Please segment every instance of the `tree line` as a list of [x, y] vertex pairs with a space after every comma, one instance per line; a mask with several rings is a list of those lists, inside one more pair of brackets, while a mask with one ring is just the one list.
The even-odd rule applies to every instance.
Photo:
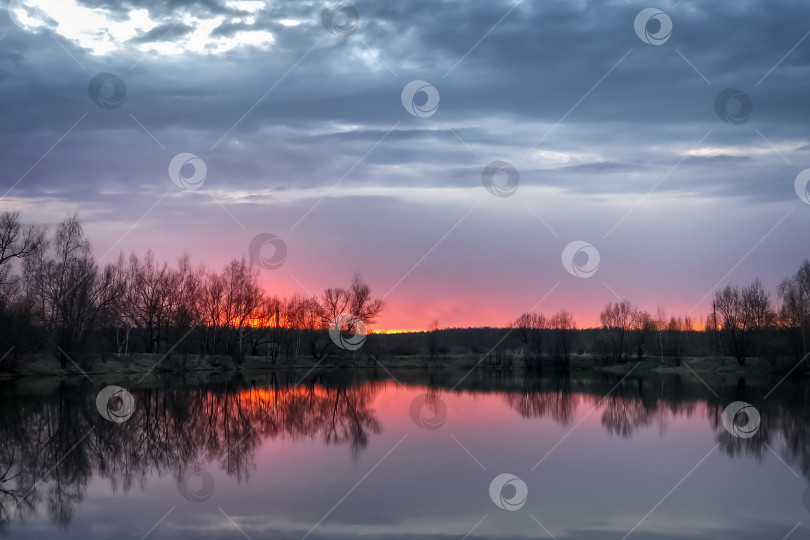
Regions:
[[26, 353], [49, 352], [59, 355], [63, 366], [69, 358], [93, 354], [162, 353], [228, 355], [238, 358], [263, 355], [275, 361], [282, 356], [292, 359], [308, 354], [320, 359], [334, 350], [325, 332], [340, 314], [350, 314], [341, 330], [352, 331], [354, 326], [374, 324], [385, 304], [372, 296], [371, 288], [357, 271], [348, 287], [327, 288], [320, 296], [293, 295], [290, 299], [269, 294], [259, 284], [259, 269], [243, 257], [231, 261], [220, 271], [193, 265], [188, 255], [182, 255], [174, 265], [156, 261], [150, 250], [145, 256], [120, 254], [114, 262], [102, 265], [94, 260], [90, 243], [76, 215], [63, 220], [50, 235], [45, 227], [23, 225], [18, 212], [0, 213], [0, 353], [12, 350], [12, 360]]
[[791, 358], [798, 361], [807, 356], [810, 343], [810, 260], [805, 260], [797, 272], [779, 283], [775, 304], [759, 279], [745, 286], [728, 285], [716, 291], [712, 303], [712, 311], [702, 325], [688, 316], [668, 317], [661, 306], [654, 315], [637, 307], [626, 299], [608, 303], [600, 313], [601, 328], [596, 331], [574, 331], [577, 325], [566, 310], [547, 318], [543, 313], [525, 313], [512, 322], [511, 327], [517, 334], [520, 348], [537, 359], [554, 358], [567, 367], [571, 350], [594, 355], [604, 364], [621, 364], [634, 358], [639, 360], [647, 356], [660, 356], [679, 366], [685, 356], [731, 356], [742, 366], [748, 358], [757, 357], [773, 360]]
[[[0, 354], [8, 354], [0, 369], [10, 369], [21, 356], [43, 352], [57, 355], [64, 367], [69, 358], [77, 361], [97, 355], [146, 353], [221, 355], [239, 360], [245, 356], [264, 356], [274, 363], [292, 363], [306, 355], [317, 360], [343, 352], [330, 340], [327, 331], [339, 315], [349, 314], [343, 331], [355, 331], [353, 320], [367, 327], [373, 325], [384, 306], [358, 272], [347, 287], [332, 287], [315, 296], [297, 295], [287, 298], [270, 294], [259, 285], [259, 270], [245, 258], [231, 260], [220, 272], [192, 263], [188, 255], [181, 256], [174, 265], [156, 261], [151, 251], [142, 256], [120, 254], [114, 262], [101, 265], [93, 259], [91, 246], [77, 217], [64, 219], [51, 234], [45, 227], [24, 225], [16, 211], [0, 213]], [[505, 328], [440, 329], [437, 320], [428, 325], [428, 331], [407, 336], [371, 336], [363, 351], [378, 355], [424, 354], [427, 361], [459, 354], [488, 355], [486, 365], [499, 365], [518, 354], [529, 364], [551, 363], [563, 367], [569, 366], [573, 355], [591, 355], [604, 365], [655, 356], [679, 366], [685, 356], [731, 356], [742, 366], [750, 357], [799, 360], [807, 355], [810, 344], [810, 261], [805, 260], [797, 272], [778, 285], [775, 303], [758, 279], [744, 287], [729, 285], [715, 292], [711, 312], [705, 321], [667, 315], [661, 306], [654, 315], [625, 300], [608, 303], [600, 313], [600, 328], [578, 329], [574, 316], [564, 309], [554, 314], [524, 313]]]

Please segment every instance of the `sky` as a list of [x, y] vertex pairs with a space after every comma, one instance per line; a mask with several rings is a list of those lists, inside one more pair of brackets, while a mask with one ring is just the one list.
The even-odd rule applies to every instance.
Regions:
[[153, 251], [159, 259], [173, 261], [183, 253], [216, 270], [233, 258], [252, 257], [261, 268], [261, 282], [273, 295], [316, 294], [327, 287], [347, 286], [357, 269], [387, 304], [375, 330], [421, 329], [436, 319], [441, 327], [504, 325], [524, 311], [573, 311], [580, 327], [595, 326], [603, 304], [624, 298], [653, 313], [660, 303], [670, 314], [706, 317], [716, 287], [761, 279], [775, 301], [777, 284], [810, 256], [810, 199], [804, 170], [810, 167], [810, 76], [810, 3], [784, 0], [751, 2], [522, 0], [517, 2], [358, 1], [351, 4], [251, 0], [14, 0], [0, 19], [0, 140], [3, 150], [0, 210], [19, 210], [25, 221], [51, 226], [77, 212], [102, 264], [120, 253]]

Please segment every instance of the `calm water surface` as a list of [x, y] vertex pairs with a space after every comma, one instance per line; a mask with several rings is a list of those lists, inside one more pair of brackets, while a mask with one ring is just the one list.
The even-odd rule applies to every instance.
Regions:
[[[810, 476], [810, 385], [800, 381], [754, 383], [735, 378], [697, 380], [675, 376], [547, 376], [494, 372], [475, 372], [454, 389], [463, 374], [410, 372], [387, 374], [335, 371], [306, 377], [298, 387], [295, 373], [192, 384], [179, 379], [154, 382], [147, 388], [121, 383], [135, 396], [135, 413], [120, 425], [104, 419], [96, 409], [95, 396], [106, 384], [77, 381], [57, 383], [8, 383], [1, 385], [0, 499], [4, 532], [19, 538], [145, 539], [180, 538], [286, 539], [411, 538], [703, 539], [761, 539], [807, 538], [810, 531], [808, 480]], [[734, 437], [722, 426], [721, 411], [732, 401], [748, 401], [761, 412], [761, 425], [753, 439]], [[514, 481], [490, 489], [494, 478], [508, 472]]]

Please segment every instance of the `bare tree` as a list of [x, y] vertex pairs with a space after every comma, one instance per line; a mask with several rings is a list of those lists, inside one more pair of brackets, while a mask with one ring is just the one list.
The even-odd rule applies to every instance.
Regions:
[[776, 315], [770, 301], [769, 295], [765, 290], [760, 280], [757, 279], [742, 290], [742, 296], [744, 316], [748, 321], [749, 331], [751, 335], [751, 352], [759, 356], [765, 356], [770, 355], [768, 337], [768, 331], [775, 325]]
[[433, 320], [428, 326], [426, 330], [426, 341], [428, 350], [429, 360], [432, 361], [434, 360], [437, 351], [438, 345], [438, 337], [439, 325], [438, 320]]
[[576, 323], [571, 313], [564, 309], [562, 309], [548, 320], [548, 328], [553, 329], [552, 357], [559, 363], [566, 367], [570, 365], [570, 359], [573, 346], [574, 334], [576, 330]]
[[368, 328], [376, 323], [376, 318], [382, 311], [384, 307], [384, 300], [372, 298], [370, 286], [364, 281], [359, 271], [354, 274], [349, 294], [350, 298], [350, 313], [362, 321]]
[[663, 306], [658, 304], [654, 323], [658, 338], [658, 349], [661, 363], [664, 364], [664, 334], [667, 329], [667, 321], [666, 312]]
[[282, 348], [292, 323], [285, 308], [286, 304], [284, 300], [274, 296], [270, 297], [263, 296], [262, 301], [257, 311], [255, 319], [257, 328], [251, 333], [251, 350], [253, 355], [258, 354], [260, 347], [264, 348], [266, 357], [270, 359], [274, 364], [278, 361]]
[[679, 366], [683, 359], [686, 349], [686, 337], [688, 333], [692, 328], [692, 320], [688, 317], [685, 318], [672, 316], [666, 328], [665, 335], [665, 352], [675, 366]]
[[607, 304], [600, 314], [600, 320], [603, 326], [603, 330], [607, 340], [608, 355], [611, 360], [617, 363], [621, 363], [626, 360], [628, 349], [628, 343], [627, 334], [633, 327], [636, 323], [636, 319], [639, 311], [626, 300], [621, 301]]
[[724, 356], [723, 349], [723, 343], [721, 333], [721, 323], [717, 311], [716, 300], [713, 300], [712, 305], [712, 312], [707, 317], [705, 328], [705, 332], [711, 336], [711, 343], [712, 347], [720, 356]]
[[645, 354], [647, 342], [650, 336], [656, 329], [656, 321], [650, 313], [643, 311], [638, 311], [633, 322], [633, 330], [635, 334], [634, 345], [635, 353], [638, 360], [642, 360]]
[[752, 332], [756, 334], [770, 325], [774, 317], [768, 296], [759, 280], [756, 280], [748, 286], [742, 289], [737, 286], [728, 285], [716, 293], [714, 304], [721, 327], [728, 339], [731, 351], [740, 365], [744, 365], [746, 359], [751, 353], [751, 336]]
[[152, 353], [160, 353], [161, 333], [162, 327], [170, 318], [170, 308], [169, 304], [172, 287], [169, 268], [166, 263], [160, 264], [155, 262], [153, 253], [149, 249], [142, 262], [134, 253], [130, 257], [129, 262], [126, 304], [129, 323], [134, 327], [146, 346], [146, 351]]
[[778, 294], [781, 304], [779, 311], [779, 325], [787, 335], [789, 348], [797, 360], [807, 354], [810, 343], [810, 261], [806, 260], [797, 274], [782, 281], [778, 288]]
[[179, 346], [178, 341], [188, 336], [192, 329], [202, 323], [202, 316], [198, 300], [204, 285], [205, 271], [204, 267], [192, 268], [189, 255], [184, 255], [178, 260], [176, 269], [170, 270], [168, 292], [168, 311], [166, 337], [172, 347]]
[[522, 345], [528, 353], [535, 356], [538, 362], [542, 359], [543, 343], [542, 332], [547, 329], [549, 322], [543, 314], [539, 313], [527, 313], [523, 314], [512, 323], [511, 327], [517, 330], [517, 335]]
[[743, 307], [745, 315], [750, 322], [751, 329], [761, 329], [766, 328], [772, 325], [774, 321], [774, 312], [771, 305], [768, 293], [765, 290], [760, 280], [757, 279], [748, 286], [743, 289], [742, 294]]
[[217, 344], [222, 333], [225, 327], [226, 317], [225, 283], [222, 277], [215, 273], [207, 273], [202, 287], [199, 299], [199, 307], [205, 327], [205, 350], [208, 352], [217, 352]]
[[284, 317], [291, 329], [294, 329], [291, 336], [287, 353], [287, 357], [292, 360], [297, 360], [302, 354], [303, 340], [305, 331], [313, 331], [321, 329], [321, 320], [320, 305], [317, 298], [310, 298], [299, 295], [295, 295], [284, 303]]
[[5, 265], [14, 259], [23, 259], [31, 255], [44, 242], [44, 229], [32, 226], [24, 228], [21, 223], [19, 212], [11, 212], [7, 211], [0, 213], [0, 269], [6, 270]]
[[327, 288], [323, 293], [320, 302], [320, 307], [319, 312], [321, 320], [321, 328], [328, 328], [329, 324], [336, 319], [336, 317], [347, 312], [347, 310], [352, 300], [351, 294], [348, 290], [341, 288]]
[[739, 287], [728, 285], [715, 293], [714, 305], [721, 328], [729, 341], [730, 349], [740, 365], [744, 365], [747, 354], [748, 324], [742, 306], [742, 296]]
[[319, 332], [313, 332], [310, 348], [313, 356], [317, 358], [325, 356], [329, 346], [329, 340], [320, 335], [326, 329], [337, 322], [340, 315], [348, 314], [353, 317], [341, 320], [343, 326], [340, 330], [353, 334], [357, 332], [359, 326], [369, 327], [376, 322], [376, 318], [384, 307], [383, 301], [372, 297], [370, 286], [365, 282], [358, 270], [354, 275], [349, 289], [339, 288], [329, 288], [324, 291], [317, 305], [317, 311], [320, 320], [318, 327]]
[[258, 271], [252, 263], [247, 263], [243, 256], [240, 260], [234, 260], [227, 265], [223, 275], [226, 285], [227, 318], [230, 322], [232, 328], [236, 329], [238, 340], [238, 353], [240, 358], [244, 354], [243, 343], [245, 334], [251, 327], [254, 319], [263, 301], [263, 294], [258, 283]]
[[[120, 298], [123, 293], [123, 270], [122, 261], [99, 268], [92, 257], [90, 244], [77, 217], [73, 216], [60, 223], [51, 242], [41, 241], [25, 261], [26, 269], [27, 291], [37, 321], [47, 329], [53, 345], [68, 353], [82, 348], [95, 329], [104, 312], [109, 316], [113, 313], [112, 307]], [[63, 356], [62, 365], [66, 364]]]

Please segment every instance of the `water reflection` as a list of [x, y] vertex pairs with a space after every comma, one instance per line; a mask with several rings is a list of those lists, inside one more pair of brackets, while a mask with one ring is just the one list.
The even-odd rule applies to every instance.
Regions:
[[149, 476], [170, 471], [178, 477], [184, 469], [201, 462], [215, 460], [227, 474], [241, 480], [246, 479], [253, 464], [253, 452], [265, 439], [304, 438], [320, 439], [326, 444], [348, 444], [355, 453], [366, 446], [370, 435], [381, 432], [382, 426], [367, 407], [380, 383], [355, 384], [337, 381], [335, 386], [326, 386], [315, 377], [305, 385], [293, 386], [274, 377], [266, 386], [254, 387], [242, 380], [222, 382], [192, 387], [174, 386], [133, 390], [137, 406], [131, 418], [123, 425], [105, 421], [96, 410], [94, 389], [80, 381], [62, 382], [50, 389], [32, 392], [21, 390], [14, 384], [0, 385], [0, 399], [4, 405], [0, 417], [0, 435], [5, 443], [0, 448], [0, 503], [1, 525], [5, 527], [14, 514], [22, 516], [44, 501], [51, 520], [66, 525], [71, 519], [75, 506], [82, 500], [85, 486], [93, 474], [109, 480], [114, 491], [131, 489], [135, 485], [144, 485]]
[[[319, 373], [308, 376], [296, 386], [298, 374], [292, 372], [191, 384], [176, 379], [144, 387], [128, 386], [138, 406], [130, 419], [121, 425], [106, 421], [94, 407], [99, 386], [76, 380], [53, 383], [9, 383], [0, 385], [0, 438], [0, 527], [6, 530], [16, 517], [22, 518], [44, 512], [53, 523], [67, 526], [84, 497], [88, 482], [94, 477], [107, 480], [113, 493], [145, 488], [151, 477], [169, 475], [179, 480], [184, 469], [213, 463], [240, 483], [248, 481], [256, 466], [256, 450], [269, 441], [300, 441], [304, 439], [345, 447], [355, 459], [386, 426], [375, 409], [393, 399], [402, 388], [376, 371]], [[652, 427], [664, 433], [673, 418], [683, 417], [709, 425], [726, 456], [748, 455], [761, 460], [770, 450], [810, 479], [810, 452], [808, 424], [810, 397], [805, 383], [785, 380], [776, 392], [770, 392], [777, 381], [752, 383], [743, 379], [713, 379], [704, 384], [677, 376], [566, 375], [541, 377], [524, 373], [476, 371], [455, 393], [451, 389], [459, 379], [458, 373], [409, 371], [395, 374], [405, 387], [434, 395], [470, 395], [507, 404], [519, 416], [534, 422], [546, 418], [573, 429], [589, 415], [599, 419], [607, 435], [627, 439]], [[724, 429], [721, 415], [725, 406], [734, 400], [754, 403], [761, 413], [761, 427], [755, 436], [748, 439], [733, 437]], [[450, 410], [450, 415], [464, 417], [464, 410]]]

